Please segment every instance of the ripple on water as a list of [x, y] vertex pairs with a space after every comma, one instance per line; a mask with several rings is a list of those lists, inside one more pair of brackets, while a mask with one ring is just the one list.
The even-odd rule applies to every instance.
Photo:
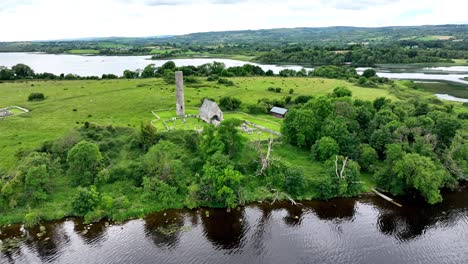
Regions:
[[[78, 220], [70, 220], [46, 224], [47, 231], [45, 237], [38, 237], [33, 229], [29, 230], [30, 237], [14, 245], [9, 245], [10, 250], [0, 252], [0, 263], [155, 263], [279, 263], [464, 263], [468, 256], [468, 206], [466, 202], [466, 191], [448, 195], [443, 203], [436, 206], [428, 206], [409, 201], [402, 201], [403, 207], [399, 208], [379, 198], [367, 196], [359, 199], [335, 199], [328, 202], [305, 202], [303, 207], [292, 206], [288, 203], [276, 203], [272, 205], [265, 203], [253, 204], [228, 213], [224, 210], [209, 209], [209, 217], [203, 211], [171, 210], [149, 216], [141, 220], [133, 220], [123, 224], [110, 226], [104, 222], [86, 226]], [[19, 226], [1, 227], [1, 240], [6, 241], [5, 234], [18, 235]]]

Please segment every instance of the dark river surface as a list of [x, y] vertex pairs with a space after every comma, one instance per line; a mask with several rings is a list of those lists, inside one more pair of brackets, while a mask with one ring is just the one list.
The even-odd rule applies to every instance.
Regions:
[[0, 263], [190, 263], [399, 263], [468, 263], [468, 190], [445, 194], [443, 203], [435, 206], [430, 206], [407, 199], [398, 201], [404, 205], [400, 208], [375, 196], [365, 196], [354, 199], [338, 199], [325, 202], [304, 202], [302, 206], [293, 206], [288, 203], [256, 203], [232, 211], [208, 209], [209, 216], [202, 210], [171, 210], [151, 215], [143, 219], [132, 220], [122, 224], [103, 222], [85, 226], [79, 219], [69, 219], [45, 224], [46, 233], [38, 237], [39, 227], [27, 231], [16, 225], [1, 228], [2, 249], [0, 257]]

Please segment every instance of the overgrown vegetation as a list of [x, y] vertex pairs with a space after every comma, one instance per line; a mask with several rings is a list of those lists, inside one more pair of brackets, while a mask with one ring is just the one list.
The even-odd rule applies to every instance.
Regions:
[[[359, 172], [360, 168], [373, 174], [378, 186], [395, 195], [401, 195], [415, 192], [425, 198], [428, 203], [433, 204], [442, 201], [441, 188], [456, 188], [460, 182], [465, 181], [468, 170], [466, 166], [466, 157], [468, 156], [467, 139], [463, 137], [462, 124], [453, 112], [452, 108], [435, 105], [419, 100], [393, 101], [383, 98], [378, 98], [372, 102], [352, 99], [351, 92], [345, 88], [336, 88], [330, 97], [314, 97], [301, 107], [290, 111], [284, 121], [282, 129], [286, 141], [301, 148], [310, 149], [313, 159], [320, 161], [325, 161], [326, 167], [332, 169], [323, 180], [322, 198], [338, 196], [351, 196], [358, 193]], [[457, 154], [448, 150], [457, 149]]]
[[[187, 106], [198, 106], [202, 98], [213, 98], [226, 110], [249, 111], [266, 120], [262, 125], [268, 127], [270, 120], [283, 124], [283, 140], [251, 141], [239, 128], [240, 120], [224, 120], [219, 127], [206, 126], [201, 134], [191, 130], [159, 131], [149, 124], [152, 108], [172, 108], [174, 97], [173, 85], [162, 79], [151, 79], [151, 84], [145, 79], [61, 82], [14, 82], [2, 84], [5, 97], [0, 98], [2, 104], [17, 105], [22, 102], [32, 109], [30, 113], [1, 121], [6, 125], [0, 136], [2, 158], [0, 174], [0, 223], [24, 221], [31, 225], [69, 215], [83, 216], [86, 221], [96, 221], [105, 217], [121, 220], [168, 208], [194, 208], [202, 206], [232, 208], [250, 201], [284, 199], [324, 199], [353, 196], [369, 190], [362, 182], [361, 172], [373, 174], [377, 185], [395, 194], [415, 193], [432, 203], [440, 201], [440, 187], [453, 188], [466, 179], [466, 142], [464, 108], [425, 98], [423, 93], [404, 86], [404, 82], [378, 84], [378, 88], [362, 88], [352, 81], [323, 78], [282, 78], [278, 77], [234, 78], [236, 86], [226, 86], [194, 77], [203, 86], [186, 89]], [[28, 87], [27, 93], [38, 90], [47, 92], [50, 97], [42, 103], [26, 102], [22, 87]], [[286, 106], [290, 110], [284, 121], [265, 115], [271, 106]], [[175, 65], [165, 65], [167, 76], [172, 75]], [[401, 102], [394, 96], [415, 98]], [[268, 87], [276, 87], [274, 92], [268, 91]]]

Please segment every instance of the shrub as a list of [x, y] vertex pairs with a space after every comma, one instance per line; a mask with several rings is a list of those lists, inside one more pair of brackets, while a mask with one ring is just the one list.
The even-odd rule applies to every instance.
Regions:
[[264, 106], [258, 105], [248, 105], [247, 108], [249, 113], [254, 114], [264, 114], [268, 113], [268, 109]]
[[218, 80], [218, 84], [221, 84], [227, 86], [233, 86], [235, 85], [233, 81], [227, 79], [221, 78], [219, 79]]
[[222, 97], [219, 102], [219, 106], [224, 110], [233, 111], [239, 108], [241, 104], [242, 103], [240, 99], [232, 97], [226, 96], [228, 97]]
[[344, 87], [336, 87], [333, 91], [332, 96], [337, 98], [344, 97], [350, 97], [352, 96], [352, 92], [348, 89]]
[[290, 89], [289, 92], [289, 94], [293, 94], [294, 93], [294, 89]]
[[31, 93], [28, 97], [28, 101], [41, 101], [45, 99], [45, 97], [43, 93]]
[[458, 118], [461, 119], [465, 120], [468, 119], [468, 113], [464, 112], [466, 113], [462, 113], [458, 114]]
[[27, 214], [26, 214], [24, 218], [24, 223], [26, 227], [32, 227], [40, 223], [41, 219], [41, 217], [35, 212], [31, 212]]
[[376, 71], [373, 69], [367, 69], [363, 72], [362, 76], [366, 78], [368, 78], [375, 77], [376, 75]]
[[88, 188], [80, 188], [78, 189], [78, 193], [74, 196], [72, 200], [72, 204], [73, 212], [77, 214], [78, 215], [83, 216], [89, 212], [93, 211], [97, 208], [101, 201], [101, 196], [99, 192], [97, 191], [95, 186], [91, 186], [88, 190]]
[[173, 72], [169, 72], [165, 74], [163, 79], [165, 79], [163, 80], [167, 83], [165, 84], [175, 84], [175, 76]]
[[367, 144], [361, 144], [360, 151], [360, 155], [358, 161], [358, 162], [362, 169], [366, 171], [373, 172], [375, 163], [378, 161], [378, 156], [376, 151], [372, 147]]
[[211, 75], [207, 78], [207, 81], [217, 81], [219, 78], [219, 76], [215, 74]]
[[156, 177], [145, 177], [143, 180], [143, 198], [148, 201], [156, 201], [166, 206], [168, 206], [173, 203], [176, 197], [176, 193], [177, 189], [167, 184], [161, 180]]
[[105, 211], [101, 210], [97, 209], [99, 210], [92, 211], [85, 214], [84, 217], [85, 223], [94, 223], [98, 222], [105, 217], [106, 217], [106, 215]]
[[77, 185], [88, 185], [94, 182], [94, 179], [98, 173], [101, 162], [103, 158], [99, 149], [97, 145], [93, 143], [86, 141], [81, 141], [68, 151], [67, 159], [67, 163], [69, 167], [68, 172], [73, 178], [74, 183]]
[[276, 88], [275, 91], [277, 93], [281, 93], [282, 89], [283, 88]]
[[185, 77], [184, 78], [184, 82], [188, 84], [192, 84], [199, 83], [199, 82], [200, 81], [193, 76], [187, 76]]
[[274, 92], [275, 90], [275, 88], [273, 87], [269, 87], [268, 86], [267, 91]]
[[297, 96], [294, 100], [294, 103], [297, 104], [302, 104], [306, 103], [311, 99], [313, 98], [310, 96], [302, 95]]
[[288, 168], [285, 174], [284, 190], [291, 195], [296, 197], [303, 194], [305, 190], [305, 180], [303, 171], [300, 170], [296, 168]]

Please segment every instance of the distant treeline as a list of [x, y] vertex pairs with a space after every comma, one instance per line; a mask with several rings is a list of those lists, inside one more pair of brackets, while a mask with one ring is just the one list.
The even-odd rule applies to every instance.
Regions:
[[58, 54], [66, 53], [77, 54], [110, 55], [152, 55], [154, 59], [168, 59], [178, 57], [203, 56], [226, 56], [239, 55], [253, 57], [255, 61], [278, 64], [285, 63], [294, 63], [306, 66], [339, 65], [346, 63], [359, 66], [372, 66], [377, 64], [453, 62], [450, 59], [468, 59], [468, 25], [442, 25], [440, 26], [405, 27], [368, 28], [339, 27], [321, 28], [305, 28], [218, 32], [200, 33], [164, 38], [110, 38], [70, 41], [18, 42], [0, 43], [0, 52], [42, 52]]
[[439, 48], [430, 49], [417, 47], [418, 46], [406, 47], [395, 46], [389, 47], [366, 47], [359, 45], [344, 50], [335, 50], [312, 48], [303, 48], [299, 46], [286, 48], [281, 50], [276, 50], [257, 56], [254, 60], [264, 63], [291, 63], [303, 65], [335, 65], [350, 64], [354, 66], [372, 66], [378, 64], [424, 63], [431, 63], [438, 62], [453, 63], [453, 59], [464, 59], [468, 58], [468, 50], [446, 50]]
[[387, 78], [382, 78], [377, 76], [375, 70], [371, 69], [366, 70], [362, 75], [358, 74], [354, 67], [346, 66], [321, 66], [309, 71], [304, 68], [298, 71], [291, 69], [283, 69], [277, 75], [271, 70], [264, 71], [260, 66], [250, 64], [246, 64], [242, 66], [228, 67], [223, 63], [219, 62], [208, 63], [198, 66], [183, 66], [177, 67], [173, 61], [170, 61], [157, 68], [153, 63], [148, 65], [142, 70], [125, 70], [121, 77], [114, 74], [104, 74], [101, 76], [80, 76], [72, 73], [56, 75], [52, 73], [35, 73], [33, 69], [27, 65], [23, 64], [18, 64], [10, 68], [0, 66], [0, 81], [37, 79], [46, 80], [87, 80], [112, 79], [163, 78], [169, 84], [175, 83], [174, 71], [182, 71], [184, 74], [184, 79], [186, 83], [196, 83], [200, 81], [194, 77], [207, 77], [207, 81], [217, 81], [221, 84], [228, 85], [235, 85], [232, 81], [223, 78], [228, 77], [251, 77], [255, 76], [284, 77], [316, 77], [347, 80], [358, 85], [366, 87], [374, 87], [380, 84], [392, 82]]

